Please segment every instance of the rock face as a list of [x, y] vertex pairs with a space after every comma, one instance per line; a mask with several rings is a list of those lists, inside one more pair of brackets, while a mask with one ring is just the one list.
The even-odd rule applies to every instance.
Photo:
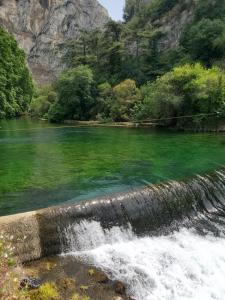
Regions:
[[[151, 0], [126, 0], [126, 6], [128, 9], [128, 13], [131, 11], [134, 16], [139, 15], [138, 11], [141, 10], [145, 11], [147, 7], [153, 3], [152, 13], [147, 14], [144, 19], [145, 23], [160, 31], [162, 35], [158, 42], [158, 50], [163, 51], [172, 48], [174, 48], [178, 46], [183, 31], [193, 19], [195, 11], [195, 7], [198, 0], [167, 0], [167, 7], [162, 8], [158, 10], [157, 15], [154, 11], [154, 2]], [[143, 18], [141, 15], [139, 18]], [[160, 2], [163, 3], [163, 1]]]
[[163, 34], [162, 38], [159, 41], [159, 45], [158, 43], [159, 50], [163, 51], [169, 48], [174, 48], [178, 46], [180, 41], [181, 36], [185, 28], [193, 19], [195, 7], [195, 0], [186, 0], [183, 4], [183, 6], [179, 3], [176, 5], [174, 7], [161, 17], [153, 22], [153, 25], [159, 29]]
[[102, 28], [109, 19], [108, 12], [95, 0], [0, 0], [0, 25], [14, 35], [20, 45], [25, 51], [27, 55], [30, 68], [37, 82], [41, 84], [45, 84], [51, 81], [63, 70], [64, 66], [62, 62], [62, 57], [65, 50], [65, 43], [70, 38], [76, 38], [79, 34], [81, 29], [89, 30], [96, 28]]

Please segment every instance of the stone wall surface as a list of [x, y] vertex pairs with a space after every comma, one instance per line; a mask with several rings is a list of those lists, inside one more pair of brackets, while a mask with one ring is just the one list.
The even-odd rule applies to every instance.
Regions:
[[30, 68], [37, 82], [41, 84], [45, 84], [52, 81], [65, 67], [62, 61], [62, 57], [65, 50], [65, 45], [68, 39], [78, 37], [82, 29], [88, 30], [96, 28], [102, 28], [109, 19], [108, 12], [95, 0], [0, 0], [0, 25], [14, 35], [20, 45], [25, 51], [27, 55]]

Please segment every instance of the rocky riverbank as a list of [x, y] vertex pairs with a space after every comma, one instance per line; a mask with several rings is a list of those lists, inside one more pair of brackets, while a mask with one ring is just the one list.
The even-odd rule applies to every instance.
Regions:
[[126, 288], [124, 284], [120, 282], [111, 281], [106, 274], [92, 266], [90, 266], [79, 260], [71, 256], [54, 256], [46, 258], [40, 260], [27, 263], [24, 266], [25, 273], [31, 277], [40, 279], [40, 284], [51, 283], [58, 288], [57, 290], [61, 298], [59, 299], [70, 300], [75, 295], [79, 295], [79, 299], [102, 300], [130, 300], [132, 299], [126, 296]]

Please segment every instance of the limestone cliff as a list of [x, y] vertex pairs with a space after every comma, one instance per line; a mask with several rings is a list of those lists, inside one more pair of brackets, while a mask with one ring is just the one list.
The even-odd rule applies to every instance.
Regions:
[[195, 0], [187, 0], [182, 3], [180, 1], [164, 14], [157, 19], [152, 22], [154, 26], [158, 28], [162, 33], [162, 37], [159, 41], [158, 47], [162, 51], [171, 48], [178, 47], [182, 33], [185, 28], [192, 20], [194, 16], [195, 6]]
[[179, 45], [180, 38], [185, 27], [193, 20], [195, 9], [196, 3], [200, 0], [165, 0], [161, 1], [147, 0], [126, 0], [125, 13], [125, 17], [129, 23], [134, 17], [139, 18], [142, 25], [144, 28], [144, 25], [151, 25], [154, 29], [158, 29], [161, 33], [161, 37], [158, 41], [158, 48], [162, 51], [171, 48], [173, 48]]
[[35, 78], [39, 83], [44, 84], [54, 79], [63, 69], [62, 57], [67, 39], [77, 37], [81, 29], [85, 29], [102, 28], [109, 18], [108, 13], [96, 0], [0, 0], [0, 24], [11, 33], [15, 36], [20, 45], [25, 51], [27, 55], [29, 64]]

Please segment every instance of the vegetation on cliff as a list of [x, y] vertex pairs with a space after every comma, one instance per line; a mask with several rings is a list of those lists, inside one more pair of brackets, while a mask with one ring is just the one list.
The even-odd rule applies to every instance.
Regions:
[[[216, 116], [216, 112], [224, 113], [224, 66], [225, 50], [224, 46], [225, 36], [225, 5], [218, 1], [200, 0], [196, 3], [191, 20], [182, 31], [177, 46], [162, 51], [160, 44], [165, 34], [161, 26], [157, 26], [157, 21], [176, 7], [176, 12], [183, 11], [194, 5], [191, 0], [184, 5], [181, 0], [155, 0], [150, 2], [142, 0], [127, 0], [124, 14], [124, 23], [109, 21], [106, 25], [104, 30], [82, 31], [78, 39], [68, 41], [67, 50], [63, 59], [69, 68], [52, 86], [54, 96], [51, 101], [41, 95], [31, 104], [31, 111], [34, 115], [47, 117], [52, 121], [61, 121], [65, 119], [88, 120], [93, 119], [102, 120], [123, 121], [151, 119], [158, 119], [157, 123], [166, 126], [175, 126], [182, 128], [191, 123], [196, 127], [205, 122], [207, 114]], [[198, 115], [195, 119], [175, 119], [185, 115]], [[170, 120], [162, 121], [166, 118], [173, 118]]]
[[31, 77], [28, 69], [26, 63], [25, 55], [23, 51], [17, 47], [17, 43], [13, 37], [6, 32], [0, 27], [0, 118], [9, 118], [16, 117], [20, 115], [27, 110], [33, 95], [33, 85]]
[[[47, 118], [51, 121], [58, 122], [67, 119], [83, 120], [118, 121], [148, 120], [157, 119], [157, 123], [166, 126], [184, 127], [187, 120], [172, 120], [164, 122], [163, 118], [175, 118], [190, 114], [207, 114], [216, 116], [216, 112], [224, 113], [224, 86], [225, 50], [224, 46], [225, 36], [225, 4], [220, 1], [199, 0], [195, 3], [191, 0], [185, 2], [178, 0], [155, 0], [151, 1], [139, 0], [127, 0], [124, 12], [124, 22], [109, 21], [105, 26], [104, 30], [81, 31], [79, 37], [74, 40], [69, 40], [63, 59], [68, 68], [51, 86], [38, 90], [29, 108], [31, 114], [38, 117]], [[0, 63], [0, 74], [2, 78], [0, 88], [1, 117], [11, 117], [16, 116], [27, 110], [33, 92], [33, 88], [29, 73], [25, 64], [24, 53], [18, 49], [15, 40], [1, 29], [0, 36], [0, 46], [4, 48], [3, 54]], [[191, 10], [191, 16], [187, 20], [186, 26], [180, 27], [179, 38], [174, 45], [168, 48], [162, 47], [167, 34], [164, 30], [161, 20], [167, 18], [167, 14], [175, 15]], [[199, 117], [190, 119], [188, 123], [195, 125], [200, 122]], [[218, 97], [213, 101], [213, 97]]]

